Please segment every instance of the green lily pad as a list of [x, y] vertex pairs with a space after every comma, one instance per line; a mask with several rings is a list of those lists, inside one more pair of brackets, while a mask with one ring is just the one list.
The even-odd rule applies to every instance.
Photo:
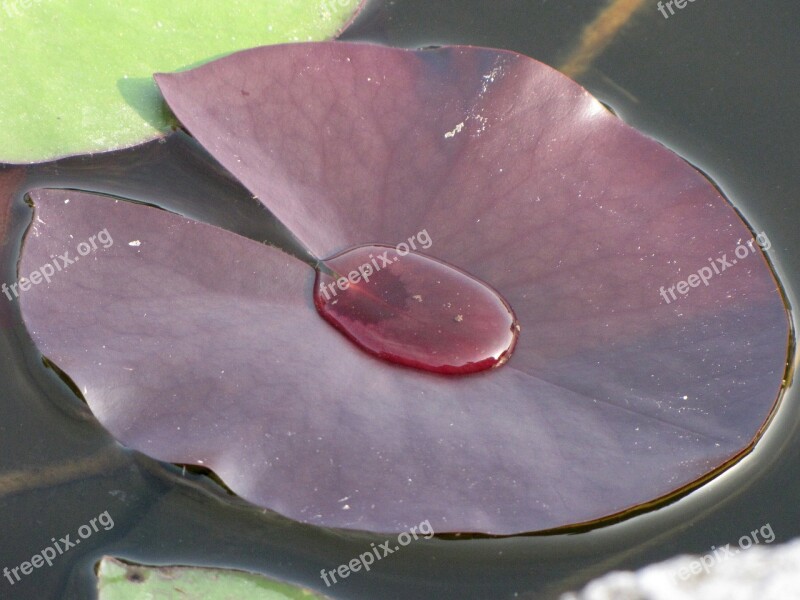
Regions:
[[140, 0], [118, 3], [95, 0], [5, 0], [0, 6], [0, 161], [16, 163], [35, 162], [70, 154], [101, 151], [125, 147], [157, 136], [175, 124], [152, 79], [152, 73], [185, 69], [244, 48], [275, 43], [325, 39], [335, 36], [358, 10], [362, 0], [220, 0], [200, 3], [190, 0]]
[[259, 600], [311, 600], [325, 598], [310, 591], [254, 574], [231, 570], [179, 567], [151, 567], [128, 564], [111, 557], [104, 557], [98, 565], [98, 600], [143, 600], [157, 598], [165, 600], [173, 598], [183, 600], [227, 600], [236, 599]]

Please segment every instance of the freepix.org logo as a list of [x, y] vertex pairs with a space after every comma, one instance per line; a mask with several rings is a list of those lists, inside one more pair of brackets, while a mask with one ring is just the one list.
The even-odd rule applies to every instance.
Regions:
[[429, 249], [434, 242], [426, 229], [412, 236], [405, 242], [398, 243], [394, 250], [397, 256], [389, 258], [390, 249], [376, 256], [370, 255], [370, 261], [363, 264], [357, 269], [322, 287], [321, 292], [327, 301], [337, 296], [338, 291], [345, 292], [352, 286], [356, 285], [362, 281], [368, 283], [371, 276], [385, 268], [389, 267], [397, 261], [406, 256], [412, 251], [418, 250], [417, 241], [422, 249]]
[[77, 531], [77, 536], [73, 538], [71, 533], [57, 539], [54, 537], [50, 539], [52, 543], [19, 565], [12, 568], [4, 567], [2, 572], [4, 576], [12, 586], [21, 581], [22, 577], [29, 575], [36, 569], [41, 568], [45, 565], [52, 566], [55, 559], [68, 551], [101, 530], [108, 531], [114, 527], [114, 522], [108, 511], [104, 511], [97, 516], [89, 520], [89, 522], [80, 526]]
[[435, 533], [428, 519], [413, 527], [407, 531], [401, 532], [397, 537], [394, 546], [391, 540], [387, 540], [377, 545], [373, 542], [370, 549], [349, 561], [340, 565], [336, 568], [328, 570], [322, 568], [320, 576], [328, 588], [360, 570], [368, 572], [373, 564], [409, 545], [413, 541], [419, 540], [420, 535], [425, 539], [431, 539]]
[[78, 244], [76, 250], [78, 256], [71, 256], [70, 250], [60, 255], [51, 255], [52, 262], [43, 265], [25, 277], [21, 277], [18, 282], [11, 284], [3, 283], [0, 289], [9, 301], [18, 298], [22, 292], [28, 291], [32, 286], [45, 282], [50, 283], [53, 277], [58, 273], [65, 270], [71, 265], [79, 261], [80, 257], [85, 257], [102, 247], [104, 249], [110, 248], [114, 242], [106, 228]]
[[29, 9], [35, 5], [42, 3], [44, 0], [3, 0], [2, 5], [3, 11], [11, 18], [22, 16]]
[[708, 258], [708, 264], [700, 268], [690, 275], [686, 279], [668, 287], [662, 285], [658, 292], [665, 302], [669, 304], [688, 294], [693, 287], [708, 286], [713, 277], [722, 275], [725, 271], [732, 268], [749, 257], [756, 254], [759, 248], [763, 251], [771, 249], [771, 242], [765, 233], [761, 232], [756, 237], [738, 245], [730, 258], [727, 252], [716, 258]]

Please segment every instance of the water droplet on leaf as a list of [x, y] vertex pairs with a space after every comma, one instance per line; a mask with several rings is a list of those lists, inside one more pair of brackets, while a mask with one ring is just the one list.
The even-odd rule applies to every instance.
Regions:
[[512, 309], [493, 288], [456, 267], [414, 252], [404, 254], [389, 246], [370, 245], [353, 248], [324, 261], [318, 269], [314, 293], [315, 305], [321, 316], [362, 349], [389, 362], [443, 374], [468, 374], [500, 366], [510, 358], [519, 334], [519, 327]]

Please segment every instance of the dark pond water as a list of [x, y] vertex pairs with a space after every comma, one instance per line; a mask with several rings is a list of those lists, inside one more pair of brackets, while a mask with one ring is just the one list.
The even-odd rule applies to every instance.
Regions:
[[[104, 553], [147, 563], [234, 566], [320, 588], [319, 572], [349, 560], [386, 537], [337, 532], [298, 524], [237, 501], [207, 477], [154, 461], [120, 447], [94, 421], [86, 408], [40, 357], [8, 304], [0, 307], [0, 397], [0, 568], [17, 566], [51, 543], [107, 510], [115, 523], [13, 586], [0, 577], [1, 598], [92, 598], [95, 563]], [[729, 0], [725, 3], [698, 0], [666, 20], [649, 0], [577, 79], [628, 122], [667, 145], [708, 173], [755, 228], [769, 233], [775, 265], [793, 305], [800, 272], [800, 205], [800, 115], [800, 63], [797, 44], [800, 4], [792, 0]], [[631, 569], [684, 552], [705, 553], [769, 523], [779, 543], [800, 535], [800, 400], [795, 386], [790, 387], [773, 422], [753, 453], [715, 480], [669, 504], [593, 530], [568, 534], [497, 539], [438, 539], [414, 543], [366, 574], [349, 578], [327, 592], [334, 598], [551, 598], [611, 569]], [[461, 43], [517, 50], [552, 65], [561, 66], [605, 2], [591, 0], [388, 0], [373, 3], [346, 37], [408, 47]], [[121, 155], [69, 160], [27, 171], [23, 188], [46, 184], [97, 190], [145, 202], [157, 196], [166, 206], [260, 240], [267, 235], [307, 259], [272, 219], [185, 137], [180, 135]], [[31, 213], [19, 197], [11, 210], [11, 237], [0, 249], [0, 281], [14, 281], [19, 244]]]

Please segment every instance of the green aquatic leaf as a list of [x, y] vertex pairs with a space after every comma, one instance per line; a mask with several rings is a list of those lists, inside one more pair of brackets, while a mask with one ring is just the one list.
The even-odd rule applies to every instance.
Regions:
[[185, 69], [247, 47], [296, 41], [319, 40], [333, 37], [343, 28], [363, 2], [359, 0], [225, 0], [199, 3], [188, 0], [138, 0], [133, 2], [113, 3], [88, 0], [3, 0], [0, 9], [0, 162], [34, 162], [75, 153], [103, 151], [127, 146], [155, 137], [175, 124], [152, 79], [152, 73]]
[[253, 574], [239, 571], [216, 569], [180, 567], [151, 567], [124, 563], [112, 557], [104, 557], [98, 565], [98, 600], [141, 600], [157, 598], [165, 600], [173, 598], [183, 600], [225, 600], [236, 599], [259, 600], [311, 600], [325, 598], [310, 591]]

